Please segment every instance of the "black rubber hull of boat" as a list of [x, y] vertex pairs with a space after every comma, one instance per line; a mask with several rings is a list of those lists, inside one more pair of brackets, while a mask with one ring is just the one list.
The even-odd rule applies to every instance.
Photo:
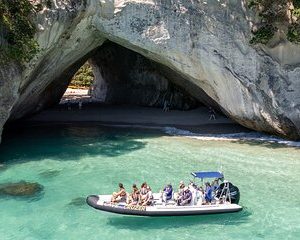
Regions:
[[196, 211], [190, 211], [186, 212], [180, 211], [168, 211], [170, 212], [162, 211], [150, 211], [134, 210], [130, 209], [122, 208], [107, 206], [97, 205], [99, 198], [97, 195], [89, 195], [86, 200], [87, 204], [96, 209], [112, 213], [120, 214], [125, 215], [149, 216], [180, 216], [197, 215], [218, 214], [222, 213], [237, 212], [243, 209], [225, 209], [213, 211], [213, 212], [209, 210], [206, 211], [204, 210], [200, 212], [195, 210]]

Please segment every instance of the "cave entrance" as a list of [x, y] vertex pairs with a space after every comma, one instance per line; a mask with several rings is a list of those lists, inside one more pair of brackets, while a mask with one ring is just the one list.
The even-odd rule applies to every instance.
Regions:
[[[61, 99], [59, 106], [65, 110], [67, 109], [72, 111], [59, 111], [59, 115], [54, 116], [55, 121], [81, 121], [126, 124], [138, 124], [143, 125], [152, 124], [162, 126], [176, 126], [192, 128], [205, 125], [206, 130], [211, 123], [234, 123], [222, 114], [217, 104], [200, 88], [188, 80], [171, 69], [163, 65], [153, 61], [129, 49], [112, 42], [107, 41], [100, 47], [80, 60], [80, 64], [75, 64], [70, 73], [76, 72], [72, 79], [68, 81], [69, 85], [66, 92]], [[47, 115], [47, 110], [41, 113], [41, 117], [34, 120], [46, 119], [51, 121], [51, 112]], [[211, 126], [210, 132], [215, 131], [215, 126]]]
[[174, 81], [175, 77], [163, 71], [163, 67], [135, 52], [111, 42], [106, 42], [90, 56], [87, 62], [83, 64], [73, 77], [69, 85], [60, 102], [61, 105], [90, 104], [100, 103], [105, 105], [116, 106], [136, 106], [162, 108], [164, 111], [175, 110], [191, 110], [203, 105], [197, 98], [188, 93], [188, 91]]
[[[65, 80], [64, 90], [66, 90], [59, 103], [60, 108], [67, 111], [59, 111], [59, 114], [53, 117], [56, 121], [81, 121], [128, 124], [154, 124], [162, 126], [182, 126], [186, 125], [191, 126], [208, 125], [212, 123], [232, 123], [232, 121], [222, 114], [218, 106], [202, 89], [195, 85], [191, 81], [180, 75], [173, 70], [163, 65], [151, 60], [136, 52], [115, 43], [107, 41], [100, 47], [78, 61], [69, 70], [65, 76], [70, 76], [61, 79]], [[45, 119], [49, 120], [52, 118], [51, 111], [45, 110], [35, 120]]]
[[[130, 49], [109, 41], [107, 41], [98, 48], [74, 61], [71, 65], [65, 67], [64, 71], [52, 79], [44, 89], [36, 91], [37, 95], [33, 95], [20, 105], [15, 106], [14, 117], [11, 121], [27, 117], [26, 122], [31, 123], [40, 122], [44, 124], [59, 123], [91, 122], [116, 125], [130, 125], [168, 127], [178, 127], [182, 129], [197, 131], [197, 129], [207, 133], [219, 133], [232, 132], [231, 128], [225, 127], [234, 123], [221, 112], [217, 104], [198, 86], [189, 79], [163, 64], [158, 63]], [[211, 114], [209, 107], [213, 108], [215, 112]], [[222, 127], [216, 127], [216, 124], [222, 124]]]
[[92, 98], [107, 104], [122, 105], [131, 105], [149, 107], [153, 107], [174, 110], [188, 110], [193, 109], [199, 106], [200, 102], [181, 87], [172, 81], [172, 77], [167, 75], [162, 72], [160, 66], [154, 62], [133, 51], [111, 42], [105, 42], [102, 46], [89, 60], [94, 70], [95, 80], [91, 90]]
[[[196, 131], [200, 129], [202, 133], [232, 133], [232, 123], [236, 131], [244, 130], [224, 115], [218, 105], [199, 87], [190, 80], [164, 65], [151, 60], [136, 52], [115, 43], [108, 41], [87, 55], [83, 56], [65, 69], [62, 73], [52, 80], [46, 88], [40, 91], [37, 98], [28, 98], [27, 104], [19, 105], [14, 109], [15, 115], [10, 121], [21, 119], [26, 116], [26, 123], [33, 123], [40, 122], [46, 124], [54, 123], [92, 122], [109, 124], [134, 125], [146, 126], [151, 125], [162, 127], [177, 127], [184, 129]], [[210, 106], [214, 111], [215, 118], [211, 117]], [[222, 124], [222, 127], [216, 127], [216, 124]]]

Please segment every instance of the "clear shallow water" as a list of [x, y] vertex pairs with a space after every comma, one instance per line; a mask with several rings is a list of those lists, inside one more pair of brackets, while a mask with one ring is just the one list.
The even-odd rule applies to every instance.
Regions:
[[[50, 128], [36, 127], [6, 136], [0, 148], [0, 183], [25, 181], [38, 182], [45, 187], [42, 195], [29, 199], [0, 197], [1, 214], [0, 219], [0, 239], [123, 239], [247, 239], [300, 239], [300, 201], [299, 194], [300, 184], [299, 180], [300, 170], [300, 149], [266, 142], [252, 142], [208, 141], [172, 136], [165, 136], [159, 132], [118, 128], [84, 127], [54, 127]], [[219, 165], [218, 159], [222, 159], [222, 164], [225, 176], [240, 188], [241, 194], [240, 204], [246, 208], [240, 213], [205, 216], [153, 218], [129, 217], [99, 212], [87, 206], [84, 201], [87, 195], [97, 193], [109, 193], [116, 189], [118, 182], [122, 182], [129, 188], [133, 182], [139, 184], [146, 180], [156, 191], [166, 183], [170, 182], [177, 185], [180, 180], [190, 180], [189, 172], [196, 170], [216, 170]]]

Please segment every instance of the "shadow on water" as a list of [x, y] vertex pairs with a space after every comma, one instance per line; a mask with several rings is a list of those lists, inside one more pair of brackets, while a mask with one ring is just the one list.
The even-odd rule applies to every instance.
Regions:
[[40, 173], [39, 172], [39, 176], [41, 176], [43, 178], [51, 178], [56, 177], [62, 172], [58, 170], [47, 170], [45, 171], [44, 171]]
[[153, 132], [148, 134], [143, 131], [135, 131], [119, 128], [111, 128], [96, 126], [70, 126], [66, 125], [60, 126], [55, 126], [47, 126], [24, 128], [13, 131], [6, 132], [3, 136], [3, 141], [0, 147], [0, 163], [13, 163], [31, 161], [36, 161], [47, 158], [55, 160], [77, 160], [84, 156], [86, 157], [99, 155], [107, 157], [114, 157], [144, 148], [147, 143], [143, 138], [154, 138], [162, 135]]
[[115, 227], [121, 229], [129, 229], [133, 230], [140, 229], [162, 229], [175, 228], [186, 227], [196, 225], [239, 225], [248, 222], [248, 219], [251, 214], [248, 210], [244, 210], [237, 213], [232, 213], [209, 215], [188, 216], [176, 217], [144, 217], [122, 216], [124, 217], [117, 216], [108, 218], [107, 224]]
[[74, 207], [86, 206], [86, 197], [79, 197], [72, 199], [68, 204], [68, 206], [76, 206]]
[[243, 145], [256, 146], [264, 147], [272, 149], [287, 149], [287, 148], [291, 149], [300, 150], [300, 147], [295, 146], [291, 146], [284, 144], [273, 142], [264, 141], [246, 140], [240, 140], [236, 141], [231, 141], [231, 143]]

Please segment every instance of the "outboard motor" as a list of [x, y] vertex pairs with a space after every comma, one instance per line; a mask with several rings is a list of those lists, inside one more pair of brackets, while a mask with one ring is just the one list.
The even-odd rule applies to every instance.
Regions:
[[227, 201], [231, 200], [231, 203], [236, 204], [238, 204], [240, 199], [240, 192], [238, 188], [231, 183], [229, 182], [225, 182], [227, 183], [221, 183], [218, 190], [217, 189], [216, 196], [218, 198], [223, 197], [227, 194], [228, 190], [225, 188], [227, 187], [229, 188], [230, 196], [230, 200], [228, 195], [227, 197], [226, 200]]

